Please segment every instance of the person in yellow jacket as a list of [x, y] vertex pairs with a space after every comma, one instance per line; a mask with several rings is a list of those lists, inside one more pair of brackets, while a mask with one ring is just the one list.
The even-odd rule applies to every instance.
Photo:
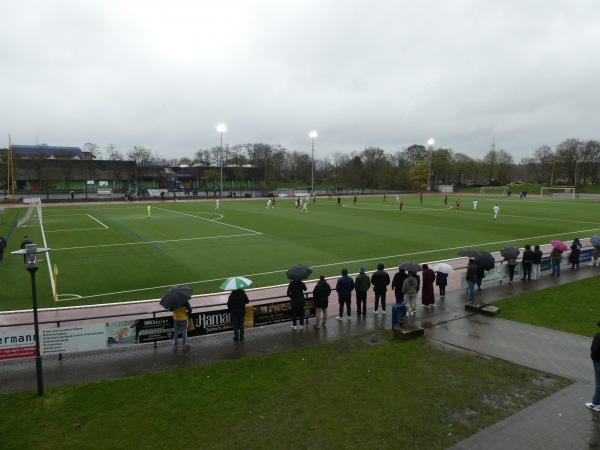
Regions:
[[182, 335], [182, 349], [185, 350], [191, 348], [189, 344], [187, 344], [187, 337], [188, 317], [190, 317], [192, 313], [192, 309], [189, 301], [183, 305], [179, 307], [173, 309], [173, 321], [174, 325], [173, 334], [173, 348], [178, 350], [178, 341], [179, 331]]

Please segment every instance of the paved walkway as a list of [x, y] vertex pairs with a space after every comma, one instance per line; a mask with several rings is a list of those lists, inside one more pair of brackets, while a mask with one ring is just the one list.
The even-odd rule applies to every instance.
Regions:
[[[600, 448], [600, 415], [586, 409], [583, 404], [590, 399], [594, 390], [592, 365], [589, 356], [590, 338], [504, 320], [500, 317], [490, 317], [464, 312], [465, 293], [455, 281], [449, 287], [445, 300], [437, 300], [434, 310], [420, 309], [413, 321], [424, 327], [428, 338], [573, 379], [575, 384], [492, 426], [455, 445], [452, 449], [579, 449]], [[229, 333], [191, 339], [192, 349], [187, 352], [173, 352], [169, 343], [142, 345], [115, 350], [70, 354], [63, 357], [43, 357], [45, 388], [119, 378], [253, 356], [368, 334], [374, 331], [391, 328], [391, 313], [375, 315], [370, 312], [365, 319], [338, 322], [330, 315], [327, 329], [315, 330], [311, 326], [302, 331], [290, 329], [289, 324], [285, 324], [247, 330], [245, 341], [234, 343]], [[563, 270], [560, 279], [544, 275], [541, 280], [485, 287], [484, 291], [478, 294], [478, 299], [485, 302], [599, 275], [600, 269], [583, 265], [579, 271]], [[0, 393], [36, 389], [35, 360], [28, 359], [0, 362]], [[334, 299], [329, 310], [330, 314], [337, 312], [337, 303]], [[372, 309], [372, 292], [368, 299]]]

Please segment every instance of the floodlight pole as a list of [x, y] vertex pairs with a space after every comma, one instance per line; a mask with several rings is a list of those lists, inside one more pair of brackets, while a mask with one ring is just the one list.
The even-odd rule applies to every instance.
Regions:
[[314, 147], [315, 139], [317, 136], [317, 132], [313, 130], [309, 134], [309, 136], [312, 140], [312, 146], [311, 167], [311, 195], [314, 196]]
[[428, 177], [427, 190], [429, 191], [431, 190], [431, 186], [430, 182], [431, 178], [430, 179], [431, 171], [431, 155], [432, 147], [434, 144], [435, 140], [432, 138], [427, 141], [429, 146], [428, 149]]
[[226, 125], [222, 123], [217, 126], [217, 131], [220, 132], [221, 143], [220, 146], [220, 193], [219, 197], [221, 198], [222, 197], [223, 189], [223, 133], [227, 130]]

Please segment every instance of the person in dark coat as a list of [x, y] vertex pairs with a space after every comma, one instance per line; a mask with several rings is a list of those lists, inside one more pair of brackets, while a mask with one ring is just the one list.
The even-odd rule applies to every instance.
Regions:
[[575, 238], [570, 248], [571, 252], [569, 256], [569, 261], [571, 264], [571, 269], [579, 269], [579, 262], [580, 254], [582, 246], [578, 238]]
[[523, 273], [522, 281], [531, 279], [534, 254], [530, 244], [526, 244], [522, 259]]
[[440, 298], [443, 299], [445, 298], [445, 289], [447, 285], [448, 274], [447, 273], [438, 271], [437, 273], [436, 271], [436, 279], [435, 284], [439, 286]]
[[481, 268], [478, 264], [477, 268], [476, 279], [477, 290], [480, 291], [482, 291], [481, 287], [483, 279], [485, 278], [485, 271], [482, 266]]
[[473, 259], [469, 259], [469, 262], [467, 267], [466, 276], [466, 282], [468, 287], [469, 295], [468, 302], [473, 302], [475, 298], [475, 284], [477, 280], [477, 265]]
[[403, 286], [404, 282], [408, 276], [404, 269], [399, 268], [399, 270], [394, 276], [392, 280], [391, 287], [394, 291], [396, 303], [400, 303], [404, 302], [404, 295], [402, 291]]
[[509, 278], [509, 283], [513, 282], [514, 275], [517, 263], [516, 257], [509, 257], [511, 258], [506, 258]]
[[541, 250], [539, 245], [535, 245], [533, 252], [532, 263], [532, 276], [534, 280], [539, 280], [540, 278], [540, 272], [541, 262], [543, 257], [543, 253]]
[[4, 262], [3, 261], [3, 257], [6, 245], [8, 244], [3, 236], [0, 236], [0, 263]]
[[301, 280], [292, 280], [288, 286], [287, 295], [291, 300], [291, 312], [293, 324], [292, 324], [291, 328], [295, 330], [296, 328], [297, 319], [299, 319], [299, 326], [298, 328], [302, 330], [304, 325], [304, 314], [305, 298], [304, 293], [307, 289], [306, 285]]
[[244, 326], [246, 311], [246, 306], [249, 302], [248, 296], [243, 289], [232, 290], [229, 296], [227, 303], [228, 310], [229, 310], [233, 326], [234, 336], [233, 340], [235, 341], [244, 340]]
[[326, 327], [327, 316], [328, 300], [329, 296], [331, 293], [331, 288], [323, 275], [321, 275], [318, 282], [313, 290], [313, 296], [315, 304], [316, 312], [316, 323], [314, 326], [317, 330], [321, 326]]
[[373, 273], [371, 277], [371, 282], [375, 295], [375, 300], [374, 313], [377, 314], [380, 300], [383, 314], [387, 313], [386, 312], [386, 295], [387, 287], [390, 283], [390, 278], [388, 273], [384, 269], [384, 263], [379, 263], [377, 267], [378, 270]]
[[369, 276], [365, 273], [365, 268], [360, 266], [359, 273], [355, 279], [356, 302], [357, 308], [357, 318], [360, 318], [361, 316], [366, 317], [366, 307], [367, 293], [371, 286], [371, 280]]
[[429, 268], [427, 264], [422, 265], [423, 270], [422, 277], [423, 286], [422, 293], [422, 305], [426, 308], [435, 307], [434, 281], [435, 283], [435, 272]]
[[355, 283], [353, 279], [349, 276], [346, 268], [342, 268], [342, 276], [337, 280], [336, 287], [336, 292], [338, 293], [339, 311], [339, 315], [335, 318], [340, 321], [342, 320], [343, 316], [344, 304], [346, 307], [348, 320], [351, 320], [351, 300], [352, 292], [355, 287]]
[[[585, 406], [595, 411], [600, 412], [600, 332], [594, 336], [591, 347], [591, 357], [593, 364], [595, 376], [595, 393], [592, 399], [592, 403], [586, 403]], [[600, 327], [600, 321], [596, 324]]]

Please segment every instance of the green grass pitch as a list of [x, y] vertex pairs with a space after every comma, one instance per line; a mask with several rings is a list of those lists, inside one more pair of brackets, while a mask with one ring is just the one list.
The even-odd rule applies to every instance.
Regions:
[[[477, 195], [462, 196], [460, 210], [455, 207], [456, 194], [451, 194], [446, 207], [442, 195], [426, 195], [421, 205], [417, 196], [401, 196], [405, 206], [401, 212], [393, 196], [359, 197], [355, 206], [351, 197], [344, 197], [339, 207], [335, 199], [319, 198], [315, 206], [309, 200], [308, 213], [304, 213], [288, 198], [277, 199], [275, 208], [267, 210], [267, 200], [222, 200], [218, 211], [213, 201], [152, 202], [152, 218], [147, 218], [147, 203], [68, 205], [43, 206], [42, 224], [17, 229], [16, 221], [25, 214], [27, 208], [5, 208], [0, 233], [9, 240], [0, 271], [4, 281], [0, 296], [2, 310], [31, 309], [31, 282], [21, 257], [8, 253], [18, 249], [24, 234], [41, 247], [46, 246], [53, 250], [40, 258], [40, 267], [36, 276], [39, 307], [47, 307], [107, 303], [159, 298], [164, 291], [173, 284], [188, 283], [196, 294], [216, 292], [224, 279], [231, 276], [245, 276], [253, 280], [253, 288], [287, 283], [285, 272], [292, 264], [303, 263], [313, 267], [313, 276], [337, 276], [343, 266], [353, 273], [361, 266], [373, 271], [379, 261], [389, 268], [409, 259], [420, 263], [457, 257], [458, 250], [470, 247], [496, 251], [505, 245], [546, 244], [552, 239], [570, 241], [576, 237], [585, 238], [600, 233], [600, 201], [481, 196]], [[58, 302], [53, 301], [52, 272], [56, 264], [58, 271], [57, 281]], [[498, 219], [494, 220], [491, 208], [497, 203], [501, 209]], [[473, 198], [478, 200], [477, 211], [473, 211]]]

